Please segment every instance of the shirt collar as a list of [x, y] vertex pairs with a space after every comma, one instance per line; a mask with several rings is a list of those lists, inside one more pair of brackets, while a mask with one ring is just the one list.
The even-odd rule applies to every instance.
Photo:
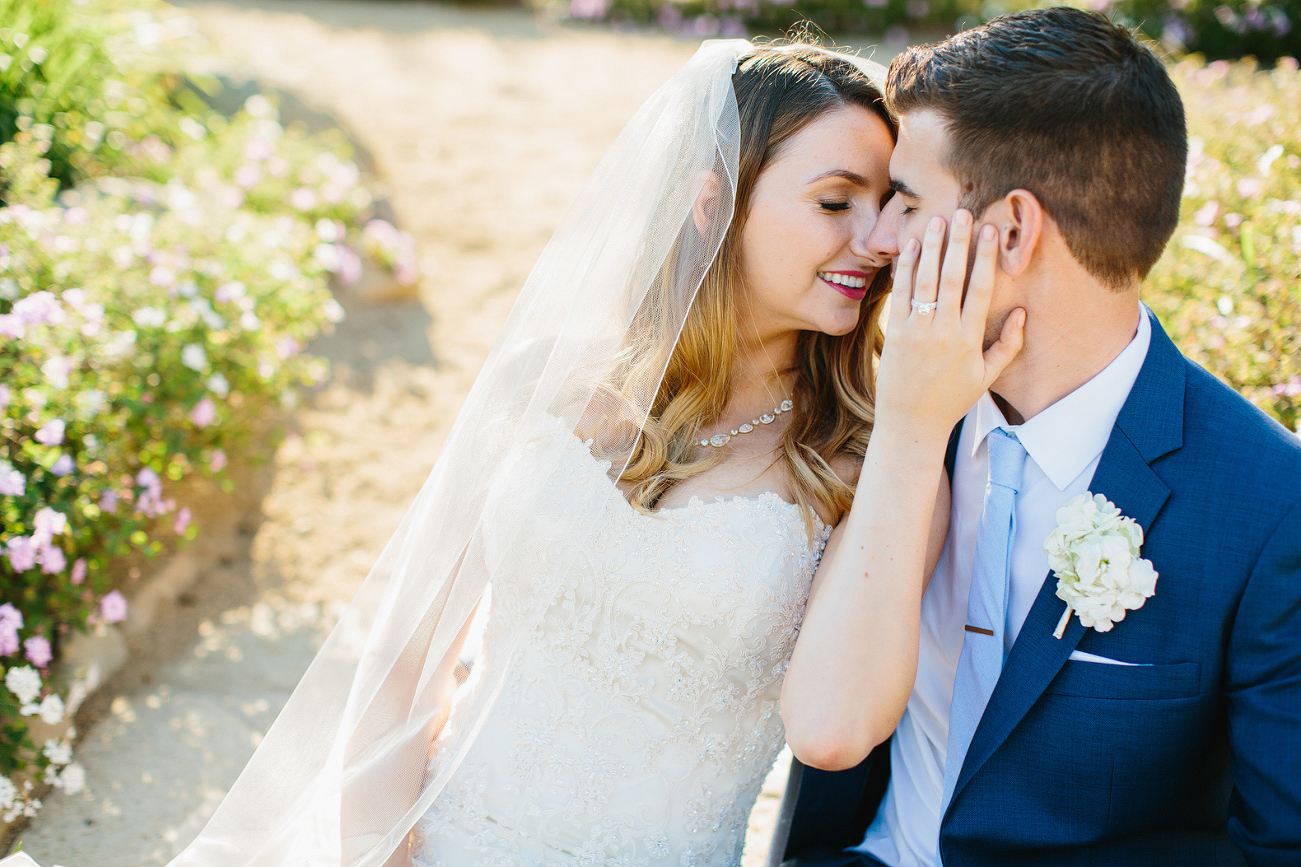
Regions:
[[1143, 305], [1136, 334], [1127, 347], [1105, 368], [1083, 385], [1019, 426], [1010, 425], [987, 392], [981, 395], [969, 418], [975, 426], [970, 453], [973, 458], [992, 429], [1001, 427], [1017, 435], [1028, 455], [1059, 490], [1064, 490], [1103, 452], [1116, 420], [1144, 362], [1151, 340], [1150, 311]]

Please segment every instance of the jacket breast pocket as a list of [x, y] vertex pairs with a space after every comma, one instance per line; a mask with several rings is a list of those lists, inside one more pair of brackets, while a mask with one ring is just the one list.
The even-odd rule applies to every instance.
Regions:
[[1200, 683], [1200, 664], [1196, 662], [1126, 666], [1075, 660], [1068, 660], [1045, 692], [1049, 694], [1100, 699], [1149, 700], [1166, 700], [1192, 697], [1198, 694]]

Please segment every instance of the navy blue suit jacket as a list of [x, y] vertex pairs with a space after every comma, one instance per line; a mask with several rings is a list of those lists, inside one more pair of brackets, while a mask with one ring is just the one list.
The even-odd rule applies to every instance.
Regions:
[[[1051, 635], [1065, 607], [1050, 573], [1025, 621], [971, 744], [939, 836], [944, 865], [1301, 865], [1301, 441], [1180, 354], [1154, 319], [1148, 356], [1111, 434], [1089, 489], [1104, 495], [1146, 530], [1143, 554], [1159, 572], [1155, 595], [1106, 634], [1084, 628], [1075, 616], [1061, 640]], [[880, 801], [889, 772], [888, 742], [856, 769], [835, 773], [804, 769], [786, 856], [858, 844]], [[1116, 666], [1067, 659], [1075, 649], [1143, 666]]]

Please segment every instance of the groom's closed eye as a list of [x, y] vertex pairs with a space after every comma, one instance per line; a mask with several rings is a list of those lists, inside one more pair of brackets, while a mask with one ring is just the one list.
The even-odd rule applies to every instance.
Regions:
[[[892, 196], [896, 194], [907, 199], [911, 200], [915, 203], [919, 203], [920, 196], [904, 182], [895, 178], [891, 178], [890, 185]], [[911, 205], [904, 201], [903, 215], [907, 215], [917, 210], [917, 204]]]

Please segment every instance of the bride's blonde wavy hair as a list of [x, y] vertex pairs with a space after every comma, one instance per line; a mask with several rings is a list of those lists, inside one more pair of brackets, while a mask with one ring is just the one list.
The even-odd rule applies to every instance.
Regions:
[[[698, 432], [721, 415], [730, 396], [739, 329], [737, 295], [744, 287], [739, 244], [756, 181], [784, 143], [821, 115], [847, 105], [859, 105], [879, 115], [895, 135], [895, 128], [878, 90], [850, 60], [809, 45], [779, 48], [760, 48], [741, 58], [732, 80], [739, 111], [741, 135], [733, 221], [684, 321], [669, 291], [676, 256], [671, 253], [633, 321], [626, 347], [595, 396], [592, 407], [604, 421], [594, 439], [611, 447], [637, 434], [635, 424], [620, 425], [618, 408], [637, 404], [628, 395], [640, 383], [659, 379], [660, 384], [645, 423], [618, 480], [633, 507], [649, 512], [672, 485], [705, 471], [721, 459], [717, 451], [697, 459]], [[889, 271], [883, 268], [867, 291], [855, 329], [841, 337], [806, 330], [797, 340], [793, 410], [776, 459], [784, 463], [811, 533], [815, 508], [837, 522], [852, 504], [853, 489], [834, 472], [829, 461], [841, 456], [863, 457], [873, 424], [875, 360], [882, 345], [879, 316], [889, 289]]]

